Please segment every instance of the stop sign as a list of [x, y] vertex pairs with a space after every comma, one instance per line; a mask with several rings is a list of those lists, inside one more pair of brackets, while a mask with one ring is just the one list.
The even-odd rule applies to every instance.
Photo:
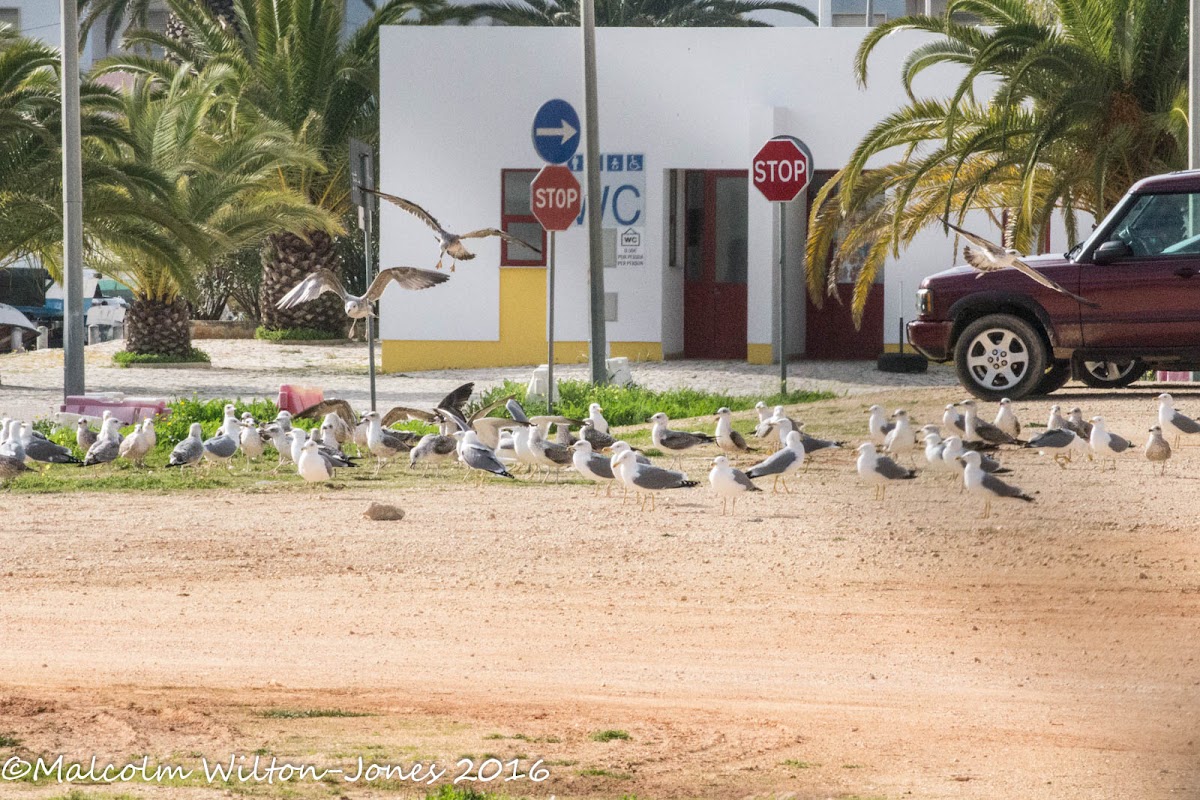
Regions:
[[752, 165], [752, 182], [767, 200], [774, 202], [789, 202], [808, 186], [811, 173], [811, 157], [806, 146], [795, 137], [787, 136], [776, 136], [768, 141], [755, 156]]
[[566, 231], [580, 214], [582, 203], [582, 194], [580, 184], [568, 168], [562, 165], [547, 165], [541, 169], [531, 183], [531, 211], [546, 231]]

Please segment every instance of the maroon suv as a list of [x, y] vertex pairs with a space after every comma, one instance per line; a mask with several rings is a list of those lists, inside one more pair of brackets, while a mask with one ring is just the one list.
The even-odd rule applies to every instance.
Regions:
[[918, 293], [919, 318], [908, 325], [909, 342], [932, 361], [953, 361], [964, 388], [986, 401], [1054, 392], [1074, 375], [1090, 386], [1108, 388], [1126, 387], [1150, 368], [1181, 370], [1200, 369], [1200, 193], [1200, 170], [1152, 177], [1138, 182], [1086, 240], [1064, 255], [1028, 257], [1026, 262], [1067, 289], [1099, 304], [1095, 309], [1049, 289], [1010, 269], [984, 274], [964, 265], [925, 278]]

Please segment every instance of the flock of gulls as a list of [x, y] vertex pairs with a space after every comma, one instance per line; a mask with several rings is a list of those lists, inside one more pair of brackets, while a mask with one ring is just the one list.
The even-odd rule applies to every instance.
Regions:
[[[791, 492], [788, 482], [815, 453], [842, 449], [846, 443], [812, 436], [780, 406], [757, 405], [758, 421], [753, 433], [734, 430], [730, 408], [717, 409], [714, 434], [673, 429], [665, 413], [650, 416], [652, 446], [674, 462], [656, 465], [645, 453], [614, 436], [599, 404], [592, 403], [586, 420], [553, 415], [529, 416], [513, 397], [502, 398], [468, 413], [464, 409], [475, 387], [469, 382], [453, 390], [432, 409], [397, 406], [388, 411], [357, 414], [345, 400], [326, 400], [294, 416], [283, 410], [272, 421], [257, 421], [247, 412], [238, 418], [233, 405], [225, 405], [223, 422], [213, 436], [204, 438], [200, 423], [191, 423], [189, 434], [170, 452], [168, 467], [224, 466], [231, 469], [239, 453], [248, 464], [274, 452], [276, 473], [288, 466], [307, 482], [330, 482], [338, 469], [357, 468], [362, 458], [374, 458], [376, 474], [400, 458], [412, 469], [430, 470], [456, 464], [481, 484], [490, 475], [514, 481], [516, 471], [546, 481], [568, 469], [611, 494], [614, 487], [621, 489], [623, 503], [632, 492], [643, 510], [654, 510], [658, 493], [698, 486], [679, 468], [682, 454], [702, 448], [715, 448], [707, 483], [721, 500], [721, 513], [733, 512], [741, 495], [762, 490], [756, 481], [771, 478], [771, 491]], [[1032, 495], [998, 477], [1009, 472], [994, 455], [1003, 447], [1031, 449], [1052, 458], [1063, 469], [1082, 456], [1116, 468], [1117, 461], [1134, 448], [1129, 440], [1109, 430], [1103, 417], [1052, 406], [1045, 428], [1027, 439], [1010, 401], [1003, 399], [992, 422], [981, 419], [974, 399], [947, 405], [939, 422], [918, 426], [903, 408], [889, 414], [878, 404], [868, 408], [867, 440], [857, 447], [856, 471], [882, 501], [891, 482], [916, 479], [919, 471], [960, 481], [965, 492], [983, 497], [983, 517], [990, 516], [993, 499], [1033, 500]], [[75, 440], [83, 459], [33, 429], [29, 422], [0, 418], [0, 482], [45, 464], [102, 465], [124, 460], [141, 467], [157, 442], [154, 421], [146, 420], [122, 437], [119, 420], [105, 415], [97, 432], [80, 418]], [[1170, 394], [1158, 395], [1158, 417], [1141, 452], [1164, 472], [1173, 450], [1169, 439], [1200, 433], [1200, 423], [1176, 411]], [[390, 427], [411, 419], [437, 426], [439, 432], [422, 435]], [[320, 422], [310, 431], [293, 422], [302, 418]], [[734, 467], [734, 459], [754, 462], [747, 469]]]

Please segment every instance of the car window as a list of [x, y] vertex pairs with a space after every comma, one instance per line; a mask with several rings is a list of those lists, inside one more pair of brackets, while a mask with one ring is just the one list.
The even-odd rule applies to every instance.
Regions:
[[1200, 194], [1173, 193], [1142, 195], [1136, 200], [1125, 215], [1113, 228], [1110, 238], [1124, 242], [1130, 249], [1132, 258], [1179, 255], [1195, 255], [1200, 253]]

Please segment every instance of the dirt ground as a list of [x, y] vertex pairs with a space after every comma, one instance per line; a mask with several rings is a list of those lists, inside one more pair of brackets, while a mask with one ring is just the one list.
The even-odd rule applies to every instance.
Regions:
[[[1077, 462], [1064, 471], [1031, 452], [1001, 451], [1014, 483], [1038, 492], [1036, 504], [998, 503], [992, 520], [980, 520], [981, 502], [933, 475], [890, 488], [883, 504], [854, 475], [852, 450], [819, 454], [789, 495], [758, 494], [723, 519], [706, 487], [665, 495], [652, 515], [581, 484], [473, 487], [453, 477], [427, 479], [422, 490], [389, 497], [359, 488], [311, 493], [0, 495], [0, 749], [0, 757], [41, 755], [169, 762], [259, 754], [301, 763], [352, 766], [357, 757], [394, 764], [433, 759], [450, 768], [459, 757], [542, 760], [550, 778], [472, 785], [512, 796], [575, 798], [1200, 798], [1200, 636], [1199, 447], [1179, 451], [1163, 479], [1133, 453], [1113, 472]], [[1156, 387], [1114, 395], [1068, 392], [1054, 401], [1106, 415], [1111, 429], [1141, 443], [1154, 420]], [[867, 400], [852, 397], [801, 408], [811, 432], [859, 438]], [[330, 782], [249, 789], [264, 796], [345, 797], [424, 795], [400, 782], [368, 785]], [[886, 397], [921, 421], [936, 419], [957, 391], [924, 388]], [[124, 785], [110, 790], [150, 797], [220, 797], [229, 788]], [[408, 515], [400, 522], [365, 522], [359, 514], [373, 498], [398, 502]], [[0, 782], [1, 797], [61, 797], [66, 788]], [[1047, 400], [1016, 404], [1024, 421], [1045, 422]], [[1200, 414], [1200, 394], [1176, 392], [1181, 411]], [[706, 459], [697, 455], [685, 463], [693, 477], [704, 477]], [[330, 717], [313, 714], [330, 708], [370, 716]], [[624, 731], [629, 739], [594, 740], [604, 730]]]

